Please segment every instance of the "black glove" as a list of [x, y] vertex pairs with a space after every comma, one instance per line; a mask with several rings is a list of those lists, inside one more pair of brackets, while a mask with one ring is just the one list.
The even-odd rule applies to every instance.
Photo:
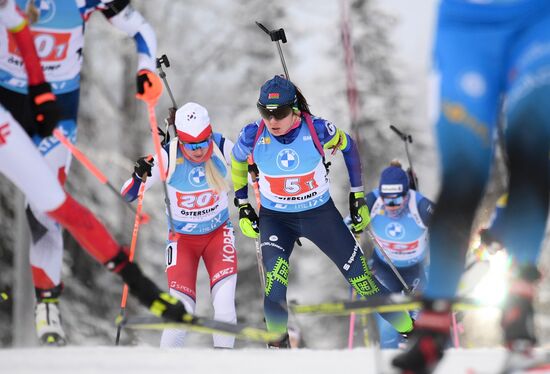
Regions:
[[172, 125], [175, 126], [175, 116], [177, 109], [178, 108], [171, 107], [169, 109], [168, 107], [169, 114], [167, 118], [165, 120], [168, 125]]
[[166, 145], [169, 141], [169, 134], [161, 129], [159, 125], [157, 128], [157, 132], [159, 136], [160, 142], [162, 146]]
[[139, 178], [141, 179], [145, 173], [150, 177], [152, 174], [151, 172], [154, 165], [153, 157], [149, 156], [145, 156], [140, 158], [135, 162], [134, 171], [135, 175]]
[[254, 164], [248, 164], [248, 174], [249, 172], [253, 180], [257, 180], [259, 176], [259, 169], [256, 163], [252, 163]]
[[164, 131], [159, 128], [158, 127], [159, 136], [162, 137], [161, 144], [164, 145], [169, 143], [171, 139], [171, 135], [170, 128], [174, 129], [173, 130], [172, 134], [176, 134], [175, 123], [175, 114], [177, 110], [177, 108], [171, 107], [167, 110], [169, 111], [168, 117], [165, 118], [164, 121], [166, 127], [166, 131]]
[[37, 133], [42, 137], [50, 136], [57, 125], [60, 118], [60, 113], [55, 96], [51, 91], [51, 87], [49, 83], [45, 82], [37, 85], [30, 85], [28, 88], [28, 94], [30, 101], [32, 115], [37, 124]]

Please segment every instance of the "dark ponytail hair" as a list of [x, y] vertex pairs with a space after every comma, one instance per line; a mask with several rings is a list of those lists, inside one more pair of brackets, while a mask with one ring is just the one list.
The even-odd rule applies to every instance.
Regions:
[[305, 112], [311, 115], [312, 113], [310, 112], [309, 105], [306, 99], [299, 88], [293, 83], [294, 86], [296, 90], [296, 106], [300, 112]]

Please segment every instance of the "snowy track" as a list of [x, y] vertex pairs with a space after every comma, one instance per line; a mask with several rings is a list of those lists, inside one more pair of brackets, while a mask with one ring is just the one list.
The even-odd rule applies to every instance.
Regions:
[[[212, 373], [235, 374], [287, 374], [326, 373], [334, 374], [357, 373], [392, 373], [389, 366], [389, 361], [396, 351], [384, 351], [381, 365], [376, 366], [373, 350], [363, 348], [350, 351], [346, 350], [291, 350], [241, 349], [232, 351], [226, 350], [198, 349], [160, 349], [152, 347], [69, 347], [58, 348], [0, 349], [0, 373], [7, 374], [120, 374], [126, 373], [137, 374], [161, 373], [208, 374]], [[474, 372], [478, 374], [496, 373], [506, 354], [503, 349], [448, 350], [445, 360], [435, 374], [462, 374]]]

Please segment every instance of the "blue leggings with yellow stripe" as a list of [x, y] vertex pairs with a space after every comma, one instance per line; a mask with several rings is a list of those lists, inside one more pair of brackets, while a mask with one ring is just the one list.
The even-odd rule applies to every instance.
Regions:
[[[358, 294], [366, 297], [380, 293], [381, 284], [371, 275], [361, 249], [348, 229], [331, 199], [328, 202], [317, 208], [303, 212], [287, 213], [273, 211], [262, 207], [259, 214], [261, 247], [266, 275], [266, 283], [264, 303], [264, 312], [268, 330], [283, 333], [287, 331], [287, 324], [288, 318], [286, 296], [288, 284], [290, 265], [289, 261], [296, 239], [303, 237], [309, 239], [325, 253], [338, 268], [349, 283], [354, 287]], [[412, 321], [407, 313], [402, 312], [384, 314], [383, 317], [394, 326], [397, 331], [407, 332], [412, 329]]]

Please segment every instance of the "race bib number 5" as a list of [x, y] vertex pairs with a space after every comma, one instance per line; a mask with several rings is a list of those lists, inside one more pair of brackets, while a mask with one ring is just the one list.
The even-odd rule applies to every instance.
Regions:
[[314, 171], [305, 175], [300, 176], [278, 177], [274, 177], [264, 176], [270, 185], [272, 192], [277, 195], [282, 196], [293, 196], [301, 194], [306, 193], [318, 187], [318, 185], [314, 178]]

